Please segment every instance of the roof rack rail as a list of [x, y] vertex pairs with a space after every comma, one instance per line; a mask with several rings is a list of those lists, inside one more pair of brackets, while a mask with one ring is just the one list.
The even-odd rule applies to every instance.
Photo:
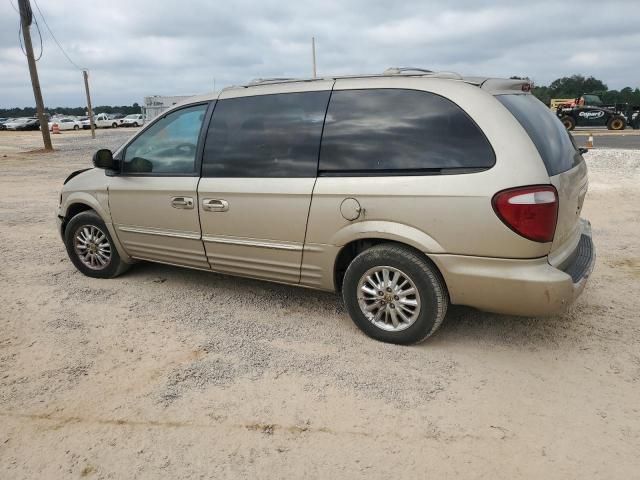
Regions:
[[428, 76], [437, 78], [441, 78], [456, 79], [461, 80], [464, 78], [461, 75], [455, 72], [443, 71], [433, 71], [431, 70], [413, 67], [392, 67], [386, 69], [383, 73], [383, 75], [401, 75]]
[[314, 78], [298, 78], [284, 77], [262, 78], [256, 78], [243, 85], [224, 87], [223, 90], [234, 88], [246, 88], [254, 86], [276, 84], [295, 82], [310, 82], [333, 79], [362, 78], [372, 78], [388, 76], [406, 76], [427, 77], [460, 80], [465, 80], [460, 74], [453, 72], [441, 71], [441, 72], [425, 69], [413, 67], [394, 67], [386, 69], [382, 74], [367, 74], [353, 75], [331, 76], [326, 76]]
[[383, 73], [383, 75], [405, 74], [410, 72], [414, 72], [422, 74], [428, 74], [435, 73], [431, 70], [426, 69], [411, 67], [391, 67], [386, 69]]
[[250, 85], [256, 85], [274, 83], [279, 83], [298, 80], [294, 78], [288, 78], [284, 77], [280, 78], [278, 77], [274, 77], [272, 78], [256, 78], [252, 80], [247, 84]]

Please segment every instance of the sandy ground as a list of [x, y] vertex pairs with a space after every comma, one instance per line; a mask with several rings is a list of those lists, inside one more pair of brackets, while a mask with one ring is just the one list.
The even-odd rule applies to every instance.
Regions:
[[54, 136], [58, 151], [52, 154], [25, 153], [39, 144], [37, 134], [0, 134], [0, 479], [133, 478], [461, 478], [631, 479], [640, 473], [640, 151], [591, 151], [588, 156], [591, 183], [583, 214], [592, 221], [599, 263], [582, 297], [564, 315], [535, 319], [493, 315], [461, 307], [451, 308], [442, 328], [430, 341], [416, 347], [399, 347], [375, 342], [361, 334], [351, 322], [336, 295], [158, 265], [140, 264], [116, 280], [97, 280], [84, 277], [70, 264], [53, 223], [61, 182], [70, 171], [90, 164], [90, 153], [99, 146], [118, 146], [132, 131], [100, 131], [94, 142], [84, 133]]

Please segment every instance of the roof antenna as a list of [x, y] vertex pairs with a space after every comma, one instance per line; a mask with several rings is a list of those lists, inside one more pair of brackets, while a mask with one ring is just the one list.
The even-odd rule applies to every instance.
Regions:
[[315, 41], [315, 37], [312, 37], [312, 54], [313, 74], [313, 79], [317, 78], [316, 64], [316, 60]]

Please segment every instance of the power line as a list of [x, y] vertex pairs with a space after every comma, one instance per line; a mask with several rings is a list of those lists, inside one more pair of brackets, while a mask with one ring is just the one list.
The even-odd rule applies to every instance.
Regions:
[[[43, 53], [43, 41], [37, 18], [34, 17], [33, 19], [35, 22], [39, 37], [40, 43], [40, 47], [41, 51], [37, 58], [35, 58], [35, 61], [39, 61], [42, 57]], [[27, 53], [22, 42], [22, 19], [19, 22], [19, 29], [18, 34], [20, 47], [24, 55], [27, 56]], [[13, 2], [12, 5], [13, 7]]]
[[[35, 5], [49, 33], [56, 44], [68, 61], [77, 69], [82, 71], [83, 69], [76, 64], [69, 56], [59, 42], [53, 33], [46, 20], [36, 0], [34, 0]], [[36, 23], [37, 26], [37, 20]]]
[[41, 33], [38, 22], [36, 17], [34, 17], [34, 22], [35, 22], [39, 37], [40, 41], [40, 49], [41, 47], [40, 55], [34, 60], [38, 61], [42, 58], [43, 52], [43, 41]]

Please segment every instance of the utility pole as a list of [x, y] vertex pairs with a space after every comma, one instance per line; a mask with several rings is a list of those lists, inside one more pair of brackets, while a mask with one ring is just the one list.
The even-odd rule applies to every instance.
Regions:
[[48, 125], [48, 121], [45, 116], [43, 99], [39, 81], [30, 32], [30, 27], [33, 15], [29, 0], [18, 0], [22, 31], [31, 80], [36, 104], [37, 112], [45, 150], [53, 151]]
[[313, 78], [317, 78], [316, 65], [316, 61], [315, 42], [315, 37], [312, 37], [312, 52], [313, 72]]
[[87, 107], [89, 118], [91, 130], [92, 138], [96, 139], [95, 138], [95, 130], [94, 119], [91, 102], [89, 86], [88, 81], [88, 70], [82, 70], [83, 75], [87, 102]]

